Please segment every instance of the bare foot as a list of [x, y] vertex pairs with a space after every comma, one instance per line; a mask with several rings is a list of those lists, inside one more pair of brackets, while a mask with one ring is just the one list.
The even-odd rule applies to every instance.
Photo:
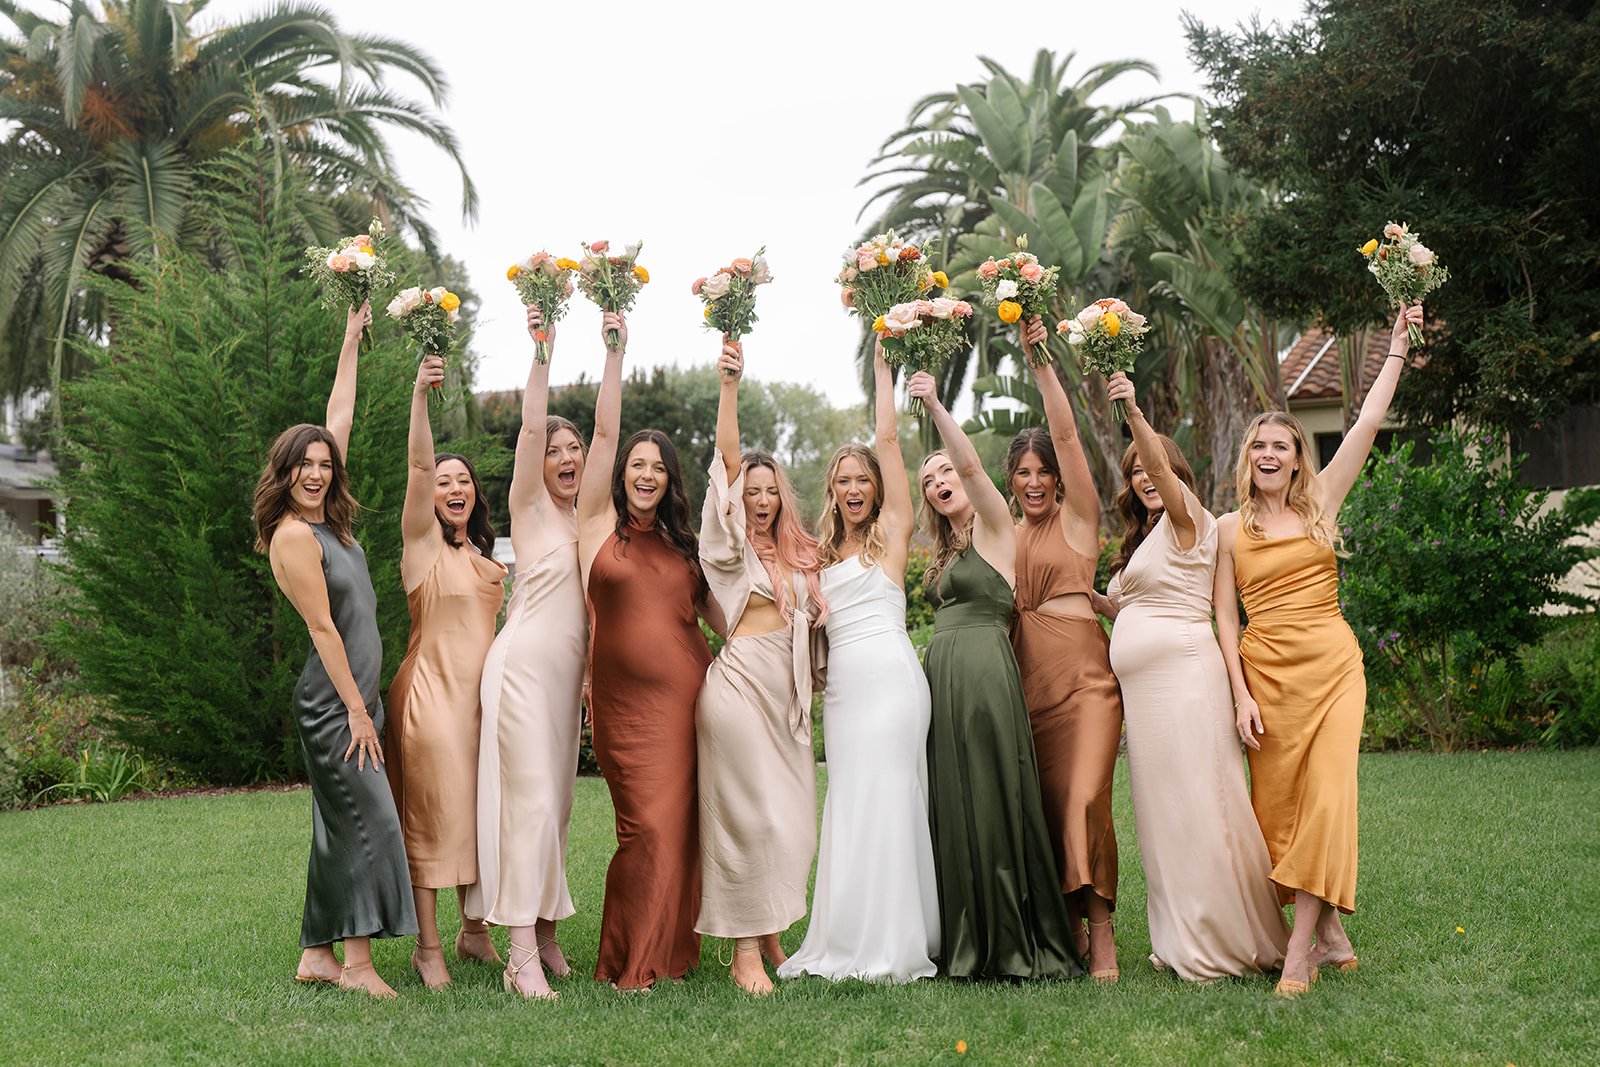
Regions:
[[733, 979], [740, 988], [755, 996], [769, 996], [774, 990], [774, 986], [763, 965], [760, 950], [743, 952], [736, 951], [730, 970]]
[[295, 976], [296, 981], [309, 984], [320, 983], [337, 983], [343, 966], [333, 953], [331, 944], [304, 949]]
[[508, 951], [511, 962], [504, 974], [503, 983], [508, 992], [514, 992], [526, 999], [557, 1000], [559, 995], [550, 989], [537, 953], [513, 941]]
[[362, 964], [344, 967], [337, 982], [338, 986], [343, 989], [363, 991], [378, 999], [395, 999], [399, 995], [377, 973], [370, 961]]
[[442, 944], [427, 946], [418, 944], [414, 950], [411, 960], [413, 969], [417, 972], [426, 987], [432, 990], [442, 990], [450, 987], [452, 982], [444, 960]]
[[504, 962], [499, 956], [487, 929], [472, 931], [464, 929], [459, 932], [455, 942], [455, 949], [458, 960], [472, 959], [491, 964], [500, 964]]
[[555, 936], [553, 934], [547, 939], [540, 939], [537, 944], [541, 964], [551, 977], [562, 978], [570, 976], [571, 969]]
[[775, 933], [764, 936], [760, 940], [760, 951], [766, 962], [774, 967], [780, 966], [787, 961], [788, 957], [782, 948], [779, 935]]

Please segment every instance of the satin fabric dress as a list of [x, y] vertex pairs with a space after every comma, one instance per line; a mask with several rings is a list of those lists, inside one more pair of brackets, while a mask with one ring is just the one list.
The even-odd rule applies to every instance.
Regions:
[[1366, 701], [1366, 685], [1361, 649], [1339, 609], [1337, 563], [1332, 547], [1319, 546], [1303, 535], [1259, 540], [1240, 530], [1234, 551], [1236, 581], [1249, 622], [1239, 644], [1247, 687], [1260, 708], [1265, 733], [1259, 736], [1260, 750], [1246, 750], [1251, 771], [1252, 805], [1264, 835], [1282, 902], [1292, 901], [1294, 890], [1304, 890], [1348, 913], [1354, 911], [1357, 874], [1357, 759]]
[[1076, 552], [1065, 542], [1056, 513], [1044, 521], [1017, 526], [1017, 613], [1013, 641], [1032, 727], [1046, 818], [1056, 848], [1064, 894], [1088, 887], [1114, 908], [1118, 873], [1117, 845], [1112, 815], [1112, 780], [1122, 729], [1122, 709], [1118, 683], [1110, 667], [1107, 638], [1098, 619], [1068, 617], [1036, 609], [1057, 596], [1090, 592], [1097, 562]]
[[[766, 634], [731, 637], [710, 666], [696, 706], [701, 892], [697, 933], [730, 938], [755, 937], [784, 930], [805, 914], [807, 884], [816, 848], [816, 776], [811, 733], [811, 676], [809, 595], [804, 573], [790, 574], [785, 595], [786, 626]], [[743, 470], [729, 485], [722, 455], [717, 450], [711, 463], [700, 538], [701, 563], [712, 593], [723, 611], [729, 635], [735, 632], [753, 594], [777, 602], [770, 574], [746, 537]]]
[[556, 545], [517, 572], [505, 624], [489, 649], [481, 686], [482, 719], [479, 750], [478, 797], [478, 882], [466, 892], [466, 915], [506, 927], [533, 926], [538, 919], [559, 920], [575, 914], [566, 876], [566, 851], [580, 741], [582, 685], [588, 646], [588, 620], [575, 539]]
[[935, 974], [940, 944], [938, 902], [928, 818], [926, 749], [931, 709], [926, 679], [905, 630], [905, 591], [877, 566], [851, 557], [823, 570], [821, 589], [830, 608], [824, 626], [828, 643], [827, 680], [824, 695], [824, 732], [828, 777], [809, 926], [802, 945], [777, 971], [782, 979], [811, 974], [835, 980], [854, 978], [882, 982], [906, 982]]
[[[295, 720], [312, 794], [312, 838], [300, 943], [303, 949], [355, 937], [394, 937], [414, 935], [418, 930], [402, 833], [387, 777], [369, 759], [360, 771], [357, 758], [344, 759], [351, 738], [347, 710], [313, 645], [293, 694]], [[376, 616], [376, 599], [360, 544], [343, 545], [328, 525], [309, 524], [320, 546], [330, 611], [354, 678], [380, 737], [384, 729], [385, 714], [380, 692], [382, 649]]]
[[613, 533], [600, 548], [591, 567], [588, 592], [593, 614], [591, 685], [594, 749], [614, 804], [618, 847], [607, 870], [596, 978], [625, 989], [646, 987], [663, 977], [681, 977], [699, 960], [700, 942], [694, 929], [700, 897], [694, 709], [711, 657], [695, 614], [703, 587], [699, 571], [652, 529], [629, 523], [625, 541]]
[[391, 716], [385, 746], [386, 767], [400, 817], [414, 887], [435, 889], [469, 885], [477, 881], [477, 780], [480, 733], [480, 686], [485, 659], [495, 635], [495, 626], [504, 595], [505, 566], [467, 544], [453, 548], [444, 544], [424, 580], [407, 595], [411, 621], [408, 651], [392, 681], [389, 692]]
[[971, 547], [958, 554], [939, 577], [933, 636], [925, 658], [933, 709], [929, 737], [930, 819], [941, 920], [942, 971], [954, 977], [1070, 977], [1083, 973], [1075, 960], [1051, 839], [1042, 809], [1034, 747], [1018, 671], [1008, 635], [1014, 596], [1001, 575]]
[[1218, 541], [1216, 520], [1184, 486], [1185, 501], [1196, 528], [1194, 545], [1184, 550], [1164, 513], [1107, 590], [1118, 609], [1109, 655], [1121, 687], [1134, 815], [1148, 891], [1148, 919], [1153, 955], [1187, 981], [1262, 973], [1281, 966], [1289, 936], [1271, 879], [1267, 849], [1251, 806], [1227, 673], [1211, 620]]

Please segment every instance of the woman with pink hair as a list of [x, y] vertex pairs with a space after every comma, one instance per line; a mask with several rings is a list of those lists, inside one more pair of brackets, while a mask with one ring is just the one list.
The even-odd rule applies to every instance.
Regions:
[[811, 733], [810, 626], [827, 614], [819, 583], [818, 540], [804, 528], [789, 479], [768, 452], [740, 452], [737, 405], [744, 358], [739, 343], [725, 341], [718, 365], [722, 373], [714, 454], [700, 532], [700, 557], [709, 586], [726, 619], [726, 644], [708, 669], [696, 708], [702, 889], [697, 933], [736, 940], [730, 974], [744, 991], [763, 996], [774, 990], [762, 958], [776, 966], [786, 961], [778, 935], [806, 913], [807, 881], [816, 847], [816, 785]]

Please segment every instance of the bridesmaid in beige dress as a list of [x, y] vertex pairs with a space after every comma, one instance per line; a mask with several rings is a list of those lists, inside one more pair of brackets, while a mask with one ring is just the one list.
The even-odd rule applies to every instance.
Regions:
[[[401, 518], [403, 544], [401, 572], [411, 617], [408, 651], [389, 689], [390, 718], [386, 730], [387, 770], [406, 845], [420, 932], [411, 963], [431, 990], [450, 985], [436, 921], [437, 890], [454, 886], [464, 906], [466, 887], [477, 881], [477, 780], [481, 676], [503, 598], [506, 569], [491, 556], [494, 537], [475, 471], [464, 457], [434, 452], [428, 409], [430, 388], [443, 379], [443, 359], [429, 356], [420, 367], [413, 396], [408, 451], [409, 476]], [[500, 962], [484, 925], [463, 915], [456, 956]]]
[[1215, 520], [1195, 496], [1192, 471], [1174, 442], [1153, 430], [1137, 406], [1133, 384], [1120, 372], [1109, 379], [1109, 397], [1126, 402], [1134, 441], [1122, 459], [1124, 486], [1116, 500], [1126, 526], [1103, 613], [1117, 620], [1110, 644], [1111, 663], [1121, 684], [1135, 822], [1148, 888], [1148, 918], [1154, 965], [1193, 982], [1260, 973], [1281, 966], [1288, 936], [1271, 879], [1267, 848], [1251, 807], [1234, 720], [1228, 676], [1210, 621], [1218, 545]]
[[[505, 624], [489, 650], [481, 685], [482, 713], [478, 784], [478, 882], [468, 889], [465, 914], [511, 930], [504, 987], [525, 997], [555, 999], [544, 973], [564, 977], [571, 971], [557, 941], [556, 922], [575, 914], [566, 877], [565, 857], [580, 737], [580, 704], [588, 642], [588, 620], [577, 554], [576, 500], [586, 457], [585, 444], [569, 420], [547, 414], [549, 365], [531, 360], [509, 495], [512, 542], [516, 572]], [[528, 308], [529, 333], [544, 326], [537, 307]], [[555, 328], [549, 327], [549, 343], [553, 352]]]
[[818, 542], [802, 525], [794, 492], [770, 453], [740, 453], [737, 403], [744, 356], [738, 343], [725, 343], [718, 366], [722, 372], [716, 438], [700, 535], [700, 557], [709, 586], [727, 621], [727, 642], [709, 668], [696, 706], [701, 880], [698, 934], [736, 939], [730, 974], [745, 991], [764, 996], [774, 990], [762, 958], [776, 966], [785, 962], [778, 935], [806, 913], [807, 882], [816, 848], [816, 783], [811, 731], [810, 625], [827, 611], [820, 592]]

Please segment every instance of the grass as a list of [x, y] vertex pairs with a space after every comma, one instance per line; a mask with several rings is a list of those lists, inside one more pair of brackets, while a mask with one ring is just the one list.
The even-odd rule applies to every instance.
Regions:
[[[429, 994], [408, 969], [410, 940], [376, 943], [376, 964], [402, 994], [394, 1004], [292, 984], [309, 828], [309, 795], [305, 790], [58, 807], [0, 816], [0, 1060], [17, 1063], [146, 1063], [295, 1062], [347, 1056], [364, 1062], [721, 1063], [1454, 1063], [1593, 1063], [1600, 1040], [1600, 749], [1586, 751], [1362, 756], [1362, 879], [1358, 913], [1347, 923], [1363, 961], [1357, 975], [1326, 977], [1299, 1003], [1276, 1002], [1266, 978], [1193, 988], [1150, 969], [1141, 871], [1122, 765], [1116, 794], [1123, 869], [1118, 928], [1124, 979], [1111, 989], [1078, 982], [1000, 986], [935, 980], [897, 989], [809, 980], [785, 984], [771, 1001], [755, 1002], [733, 989], [708, 940], [700, 970], [682, 983], [626, 999], [585, 977], [566, 980], [557, 1005], [522, 1004], [501, 993], [497, 969], [454, 963], [455, 989]], [[563, 925], [563, 940], [581, 975], [593, 972], [603, 872], [612, 850], [609, 804], [603, 782], [580, 780], [570, 848], [577, 917]]]

